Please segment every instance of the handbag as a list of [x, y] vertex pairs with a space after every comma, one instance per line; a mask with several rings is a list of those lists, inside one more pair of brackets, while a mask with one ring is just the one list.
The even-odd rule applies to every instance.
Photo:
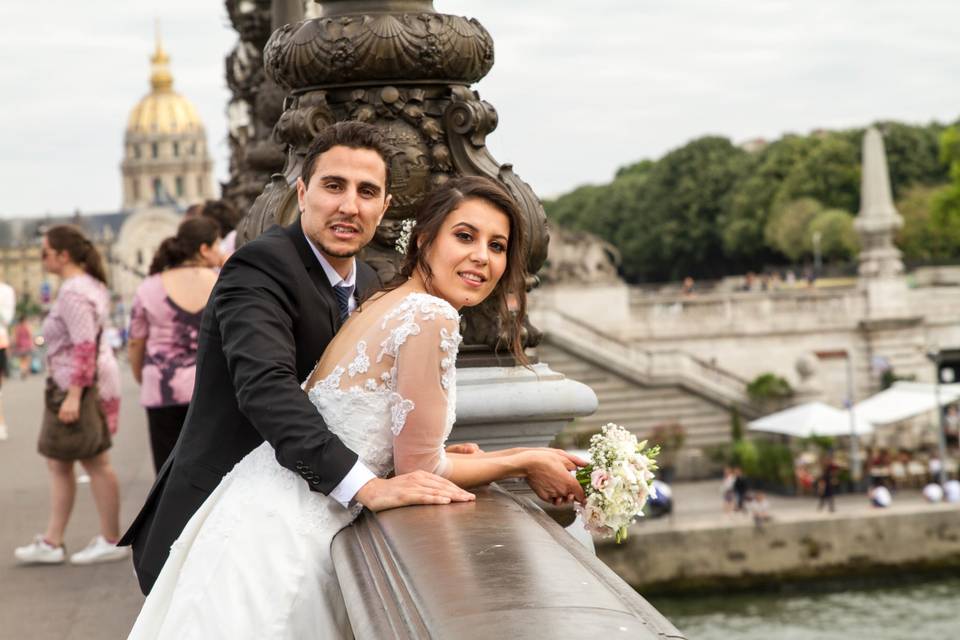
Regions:
[[[51, 377], [47, 377], [44, 399], [45, 409], [38, 444], [38, 451], [46, 457], [62, 460], [81, 460], [91, 458], [108, 449], [112, 445], [108, 424], [99, 399], [97, 377], [95, 373], [93, 384], [82, 391], [78, 421], [70, 423], [63, 423], [59, 417], [59, 411], [67, 395], [66, 391], [62, 390]], [[99, 353], [99, 334], [96, 353]]]

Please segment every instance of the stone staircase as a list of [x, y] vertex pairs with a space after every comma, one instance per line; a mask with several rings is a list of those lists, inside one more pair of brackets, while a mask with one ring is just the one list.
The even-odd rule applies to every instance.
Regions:
[[666, 423], [680, 423], [686, 435], [685, 446], [702, 447], [728, 442], [730, 437], [730, 412], [728, 408], [708, 401], [675, 385], [659, 387], [644, 386], [574, 354], [555, 344], [548, 336], [537, 350], [538, 356], [554, 370], [591, 387], [598, 397], [599, 405], [597, 412], [591, 416], [576, 419], [563, 434], [578, 446], [585, 447], [587, 437], [599, 430], [601, 426], [609, 422], [621, 424], [642, 437], [650, 433], [655, 426]]
[[680, 423], [686, 435], [685, 448], [697, 448], [729, 442], [731, 409], [736, 408], [745, 422], [758, 414], [746, 394], [746, 381], [726, 371], [698, 360], [689, 354], [679, 351], [654, 352], [636, 348], [555, 311], [539, 310], [531, 315], [532, 322], [546, 334], [537, 350], [539, 358], [553, 369], [592, 388], [598, 397], [599, 407], [595, 415], [578, 419], [565, 430], [563, 436], [579, 445], [586, 444], [586, 437], [608, 422], [622, 424], [641, 436], [648, 435], [657, 424]]

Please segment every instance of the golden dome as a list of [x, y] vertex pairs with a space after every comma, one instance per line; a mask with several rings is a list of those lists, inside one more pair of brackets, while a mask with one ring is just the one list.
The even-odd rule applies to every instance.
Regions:
[[195, 108], [189, 100], [172, 90], [173, 78], [168, 66], [169, 57], [163, 48], [158, 32], [155, 52], [151, 58], [152, 70], [150, 79], [151, 91], [131, 111], [127, 126], [127, 134], [153, 135], [193, 133], [203, 133], [203, 126]]

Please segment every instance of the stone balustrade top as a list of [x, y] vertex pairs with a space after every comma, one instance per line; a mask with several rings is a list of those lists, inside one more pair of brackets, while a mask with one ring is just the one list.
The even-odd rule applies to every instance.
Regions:
[[684, 639], [683, 635], [642, 597], [530, 501], [492, 485], [477, 491], [476, 503], [401, 508], [373, 514], [367, 511], [333, 540], [332, 554], [356, 639], [456, 638], [462, 640], [496, 638], [561, 640], [579, 638]]

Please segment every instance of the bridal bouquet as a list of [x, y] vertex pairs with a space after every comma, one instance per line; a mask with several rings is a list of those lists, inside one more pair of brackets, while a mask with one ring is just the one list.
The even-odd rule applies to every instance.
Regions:
[[582, 515], [587, 530], [606, 536], [615, 535], [618, 544], [627, 538], [627, 527], [639, 516], [651, 492], [659, 446], [646, 448], [647, 441], [638, 442], [636, 436], [619, 425], [610, 423], [602, 427], [602, 432], [591, 437], [589, 454], [593, 463], [576, 471], [577, 479], [586, 492], [586, 503], [576, 505], [577, 514]]

